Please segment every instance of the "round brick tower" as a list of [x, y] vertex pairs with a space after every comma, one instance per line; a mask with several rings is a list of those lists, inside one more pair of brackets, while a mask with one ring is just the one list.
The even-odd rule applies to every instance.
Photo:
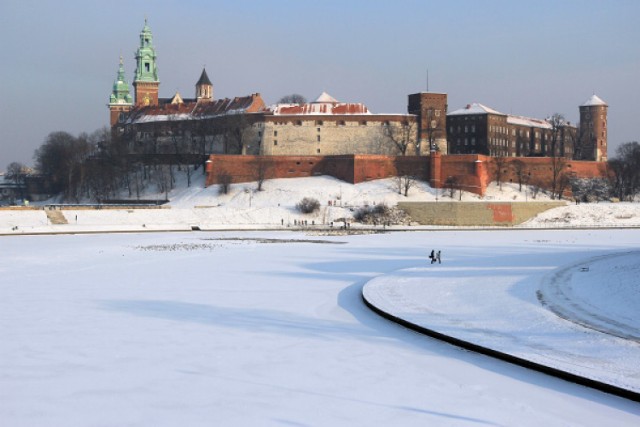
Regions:
[[580, 134], [581, 140], [580, 149], [581, 151], [579, 156], [580, 160], [607, 161], [607, 115], [608, 105], [600, 98], [595, 94], [579, 107], [580, 113]]

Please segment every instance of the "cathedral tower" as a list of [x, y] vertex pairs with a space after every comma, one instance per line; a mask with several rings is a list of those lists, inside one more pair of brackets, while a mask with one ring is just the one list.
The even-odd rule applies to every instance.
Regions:
[[581, 138], [580, 145], [581, 152], [578, 157], [582, 160], [607, 161], [607, 113], [608, 105], [600, 98], [595, 94], [579, 107], [580, 113], [580, 127], [579, 134]]
[[108, 105], [110, 110], [110, 125], [113, 127], [118, 121], [122, 114], [130, 111], [133, 105], [128, 83], [126, 81], [123, 60], [120, 56], [120, 63], [118, 73], [113, 85], [113, 88]]
[[135, 106], [158, 105], [158, 94], [160, 82], [158, 78], [155, 49], [152, 42], [152, 34], [145, 17], [145, 24], [140, 36], [140, 45], [135, 55], [136, 63], [136, 67], [135, 78], [133, 83], [135, 90]]
[[211, 82], [208, 77], [204, 67], [202, 73], [196, 85], [196, 101], [202, 101], [207, 102], [212, 101], [213, 97], [213, 87]]

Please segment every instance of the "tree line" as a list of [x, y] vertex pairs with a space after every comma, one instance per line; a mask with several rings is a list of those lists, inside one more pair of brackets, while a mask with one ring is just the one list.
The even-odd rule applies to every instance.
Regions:
[[[18, 184], [23, 184], [28, 176], [38, 174], [47, 182], [50, 194], [59, 194], [66, 202], [78, 202], [83, 199], [98, 201], [113, 199], [124, 191], [127, 197], [140, 199], [144, 189], [151, 185], [166, 196], [176, 183], [176, 170], [184, 171], [189, 186], [193, 175], [199, 168], [204, 175], [204, 162], [210, 151], [204, 146], [185, 148], [184, 143], [201, 144], [205, 139], [194, 134], [190, 139], [182, 137], [178, 129], [169, 129], [166, 133], [171, 136], [171, 150], [157, 150], [157, 137], [141, 143], [132, 135], [125, 134], [119, 135], [106, 127], [89, 134], [83, 133], [76, 136], [64, 131], [51, 132], [34, 154], [35, 172], [19, 162], [11, 162], [7, 167], [6, 179]], [[549, 190], [553, 198], [561, 198], [565, 189], [571, 188], [575, 197], [585, 200], [593, 199], [600, 200], [613, 197], [625, 201], [633, 200], [640, 191], [640, 144], [634, 141], [622, 144], [607, 164], [608, 175], [606, 179], [592, 180], [581, 180], [569, 177], [565, 169], [567, 159], [557, 155], [551, 156], [553, 173]], [[237, 131], [248, 123], [233, 123], [226, 138], [231, 149], [224, 151], [238, 154], [243, 153], [242, 130]], [[386, 135], [399, 145], [399, 154], [403, 156], [413, 140], [405, 129], [390, 130], [385, 127]], [[540, 183], [529, 182], [525, 163], [516, 159], [509, 162], [521, 188], [523, 184], [535, 185]], [[498, 184], [502, 183], [506, 160], [502, 157], [494, 157], [494, 178]], [[398, 180], [398, 192], [407, 192], [413, 180]], [[260, 187], [266, 175], [266, 164], [257, 167]], [[459, 186], [454, 176], [444, 184], [451, 191]], [[552, 144], [550, 152], [557, 152]]]

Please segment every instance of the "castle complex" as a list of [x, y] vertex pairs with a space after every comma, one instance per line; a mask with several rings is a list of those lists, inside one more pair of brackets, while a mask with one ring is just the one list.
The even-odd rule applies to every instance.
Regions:
[[313, 101], [301, 104], [266, 104], [259, 93], [228, 99], [215, 99], [213, 86], [204, 68], [195, 86], [194, 98], [183, 98], [179, 92], [168, 98], [160, 98], [157, 59], [151, 31], [145, 20], [135, 57], [136, 65], [132, 98], [126, 78], [122, 57], [109, 103], [110, 121], [114, 134], [126, 138], [135, 152], [149, 154], [196, 154], [205, 156], [223, 154], [275, 156], [328, 156], [351, 155], [426, 156], [436, 152], [449, 155], [480, 155], [496, 157], [561, 157], [572, 160], [607, 161], [607, 104], [595, 95], [580, 107], [580, 124], [574, 126], [558, 117], [544, 120], [506, 114], [476, 103], [448, 113], [447, 94], [425, 92], [408, 95], [408, 114], [374, 114], [362, 103], [341, 102], [324, 92]]

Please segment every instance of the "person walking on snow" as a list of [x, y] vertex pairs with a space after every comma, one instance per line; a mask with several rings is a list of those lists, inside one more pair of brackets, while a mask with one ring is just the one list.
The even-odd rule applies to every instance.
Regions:
[[436, 260], [435, 252], [436, 251], [432, 250], [429, 256], [429, 257], [431, 260], [431, 264], [433, 264]]
[[440, 265], [441, 263], [441, 251], [439, 250], [436, 255], [437, 260]]

